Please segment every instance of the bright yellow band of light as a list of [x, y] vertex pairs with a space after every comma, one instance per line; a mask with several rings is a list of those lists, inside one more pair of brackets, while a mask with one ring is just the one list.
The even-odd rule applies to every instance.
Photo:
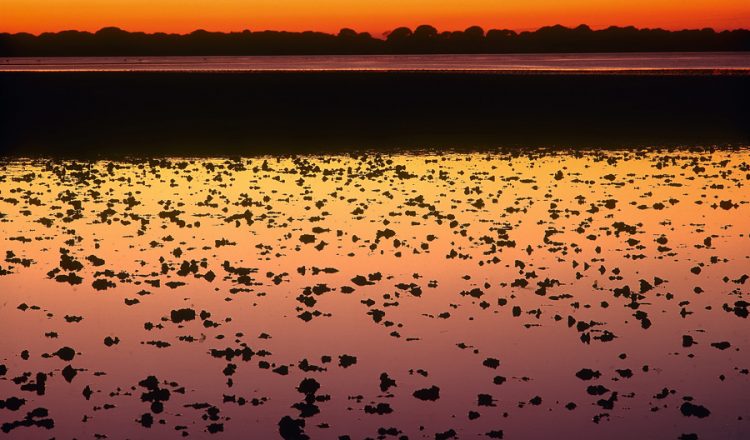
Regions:
[[186, 33], [198, 29], [214, 31], [273, 30], [337, 32], [342, 26], [370, 32], [377, 36], [397, 26], [415, 26], [429, 23], [441, 30], [460, 30], [474, 24], [487, 28], [504, 28], [518, 30], [532, 30], [545, 25], [559, 24], [574, 26], [584, 23], [596, 29], [613, 25], [675, 29], [711, 27], [718, 30], [750, 27], [750, 1], [746, 0], [314, 0], [1, 0], [0, 4], [0, 32], [24, 32], [37, 33], [72, 29], [94, 31], [106, 26], [116, 26], [131, 31]]

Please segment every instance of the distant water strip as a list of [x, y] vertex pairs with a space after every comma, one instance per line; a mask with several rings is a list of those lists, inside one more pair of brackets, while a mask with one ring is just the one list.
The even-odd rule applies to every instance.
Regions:
[[528, 54], [450, 55], [426, 55], [286, 56], [134, 57], [94, 57], [0, 58], [0, 72], [85, 72], [96, 71], [127, 72], [150, 71], [177, 72], [200, 72], [309, 71], [314, 72], [337, 71], [403, 71], [530, 73], [600, 73], [727, 74], [750, 74], [750, 53], [710, 53], [652, 53]]

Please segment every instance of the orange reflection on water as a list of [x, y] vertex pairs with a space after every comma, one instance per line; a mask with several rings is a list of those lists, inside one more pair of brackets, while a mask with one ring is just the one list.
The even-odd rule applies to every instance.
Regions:
[[[21, 420], [33, 408], [46, 408], [55, 428], [20, 426], [9, 431], [14, 438], [87, 437], [102, 433], [114, 438], [205, 437], [210, 430], [231, 439], [250, 431], [259, 438], [277, 438], [281, 418], [306, 419], [304, 431], [310, 438], [377, 437], [379, 427], [392, 427], [413, 439], [453, 431], [462, 438], [502, 430], [507, 438], [642, 437], [676, 438], [686, 432], [727, 439], [745, 432], [749, 366], [744, 274], [748, 272], [748, 150], [444, 153], [232, 159], [187, 159], [88, 162], [20, 160], [6, 162], [0, 182], [0, 223], [7, 252], [0, 281], [3, 332], [2, 357], [8, 373], [0, 377], [0, 397], [25, 399], [20, 409], [0, 412], [3, 424]], [[296, 388], [305, 377], [319, 382], [317, 415], [291, 406], [306, 399]], [[156, 413], [139, 382], [154, 375], [171, 394]], [[212, 350], [251, 348], [251, 359], [223, 358]], [[441, 397], [433, 402], [420, 400], [412, 393], [435, 385]], [[686, 401], [710, 409], [710, 416], [682, 415]], [[48, 375], [43, 395], [29, 388], [39, 371]], [[600, 376], [584, 382], [575, 375], [586, 367]], [[397, 385], [382, 391], [379, 377], [384, 371]], [[69, 361], [54, 355], [63, 346], [78, 353]], [[179, 323], [180, 309], [194, 310], [195, 317]], [[62, 372], [68, 364], [78, 373], [68, 382]], [[342, 355], [356, 356], [355, 365], [339, 365]], [[154, 425], [143, 427], [143, 414], [152, 414]], [[693, 337], [698, 345], [682, 346], [685, 335]], [[106, 346], [106, 337], [120, 341]]]

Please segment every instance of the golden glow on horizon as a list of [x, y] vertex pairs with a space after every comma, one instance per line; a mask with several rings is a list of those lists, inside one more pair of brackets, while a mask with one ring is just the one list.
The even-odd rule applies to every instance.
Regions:
[[0, 5], [0, 32], [25, 32], [36, 33], [74, 29], [94, 31], [106, 26], [116, 26], [131, 31], [187, 33], [199, 28], [212, 31], [273, 30], [337, 32], [342, 26], [370, 32], [377, 36], [398, 26], [415, 26], [426, 23], [443, 30], [463, 29], [471, 25], [479, 25], [485, 28], [508, 28], [518, 30], [533, 30], [544, 25], [559, 24], [574, 26], [583, 23], [599, 28], [615, 25], [675, 29], [712, 27], [718, 30], [750, 27], [750, 3], [746, 0], [533, 0], [395, 0], [319, 0], [314, 2], [307, 0], [1, 0]]

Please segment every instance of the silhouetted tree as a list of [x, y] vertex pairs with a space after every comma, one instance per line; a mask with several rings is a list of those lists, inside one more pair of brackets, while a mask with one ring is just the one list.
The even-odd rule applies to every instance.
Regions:
[[317, 32], [242, 31], [226, 33], [198, 30], [185, 35], [157, 33], [128, 32], [115, 27], [104, 28], [94, 33], [74, 31], [46, 33], [36, 36], [26, 33], [0, 33], [0, 56], [97, 56], [160, 55], [273, 55], [296, 54], [461, 53], [600, 52], [683, 51], [750, 51], [750, 30], [717, 31], [711, 29], [668, 31], [661, 29], [638, 29], [632, 26], [593, 30], [584, 24], [571, 29], [560, 25], [542, 27], [536, 31], [517, 33], [511, 30], [492, 29], [485, 33], [481, 27], [472, 26], [462, 31], [449, 31], [439, 32], [431, 25], [421, 25], [413, 31], [407, 27], [399, 27], [388, 33], [384, 40], [374, 38], [368, 33], [359, 33], [346, 27], [336, 35]]

